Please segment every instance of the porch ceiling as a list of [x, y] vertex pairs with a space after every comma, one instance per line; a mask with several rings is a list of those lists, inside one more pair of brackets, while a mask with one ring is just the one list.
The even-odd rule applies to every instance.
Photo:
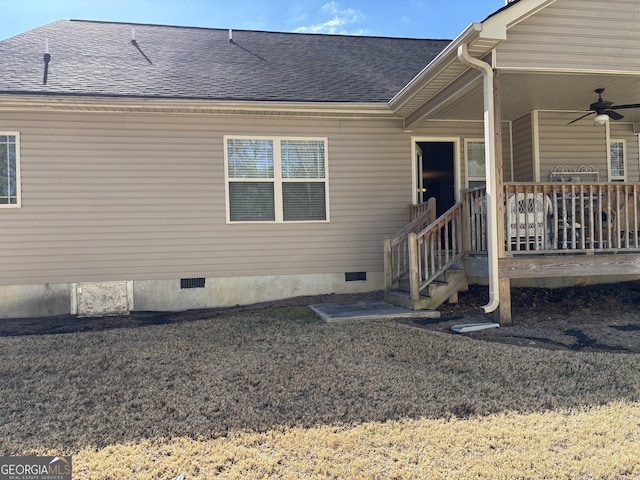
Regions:
[[[586, 74], [536, 73], [528, 72], [501, 72], [499, 77], [500, 87], [500, 98], [502, 117], [503, 121], [511, 121], [528, 114], [533, 110], [550, 110], [566, 112], [567, 122], [572, 120], [588, 109], [589, 105], [597, 100], [594, 90], [600, 87], [605, 88], [603, 98], [616, 104], [640, 103], [640, 75]], [[478, 75], [475, 80], [467, 83], [465, 89], [457, 90], [455, 95], [446, 100], [442, 99], [430, 110], [426, 119], [483, 120], [483, 105], [482, 78]], [[625, 116], [620, 122], [640, 122], [640, 108], [622, 110], [618, 112]], [[582, 121], [587, 122], [593, 120], [589, 117]]]

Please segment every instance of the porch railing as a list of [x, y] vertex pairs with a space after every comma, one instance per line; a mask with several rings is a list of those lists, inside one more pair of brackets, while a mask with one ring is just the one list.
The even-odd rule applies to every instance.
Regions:
[[427, 202], [417, 205], [409, 205], [408, 212], [409, 223], [393, 236], [385, 238], [384, 244], [385, 258], [385, 277], [386, 289], [389, 290], [397, 288], [400, 280], [408, 276], [409, 270], [409, 247], [408, 238], [410, 234], [422, 231], [436, 219], [436, 198], [430, 198]]
[[[393, 237], [385, 238], [385, 258], [386, 286], [388, 290], [398, 287], [401, 279], [408, 279], [410, 292], [412, 300], [417, 300], [421, 291], [460, 259], [464, 253], [462, 229], [463, 213], [463, 203], [459, 202], [441, 216], [419, 230], [412, 230], [407, 227]], [[428, 212], [423, 216], [429, 216]]]
[[[555, 182], [550, 183], [505, 183], [504, 188], [504, 215], [505, 249], [507, 255], [554, 253], [574, 253], [640, 251], [640, 183], [579, 183]], [[462, 192], [465, 211], [465, 249], [473, 252], [486, 251], [486, 201], [484, 188]]]

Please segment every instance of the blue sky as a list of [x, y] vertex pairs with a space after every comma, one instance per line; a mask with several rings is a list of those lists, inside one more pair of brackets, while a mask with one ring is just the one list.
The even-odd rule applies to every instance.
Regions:
[[471, 23], [482, 20], [505, 4], [504, 0], [249, 0], [242, 1], [234, 0], [24, 0], [2, 1], [0, 12], [0, 40], [59, 19], [81, 19], [207, 27], [294, 32], [325, 33], [441, 39], [452, 39]]

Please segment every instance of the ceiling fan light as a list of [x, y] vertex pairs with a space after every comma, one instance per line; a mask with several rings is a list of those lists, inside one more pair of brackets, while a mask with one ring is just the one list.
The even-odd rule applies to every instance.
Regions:
[[609, 120], [609, 116], [606, 114], [598, 114], [594, 119], [594, 125], [605, 125]]

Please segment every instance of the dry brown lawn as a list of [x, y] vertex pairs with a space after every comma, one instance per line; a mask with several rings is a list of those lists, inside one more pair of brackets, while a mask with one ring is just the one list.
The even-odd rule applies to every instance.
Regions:
[[640, 354], [557, 351], [484, 342], [387, 321], [325, 325], [305, 307], [291, 307], [228, 314], [201, 321], [84, 333], [0, 338], [2, 394], [0, 401], [0, 454], [53, 453], [73, 454], [74, 479], [170, 479], [182, 473], [186, 480], [215, 478], [425, 478], [497, 478], [640, 479]]

